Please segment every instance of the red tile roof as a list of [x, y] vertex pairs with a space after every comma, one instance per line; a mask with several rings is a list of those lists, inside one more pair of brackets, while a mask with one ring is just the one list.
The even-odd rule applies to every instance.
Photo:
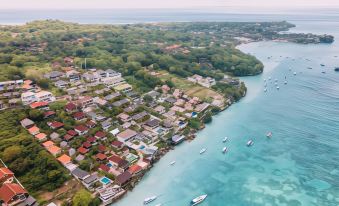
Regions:
[[87, 140], [87, 142], [94, 143], [96, 142], [96, 138], [94, 137], [88, 137]]
[[55, 122], [51, 122], [49, 125], [51, 128], [56, 129], [60, 128], [64, 126], [64, 124], [60, 122], [54, 121]]
[[76, 110], [76, 105], [73, 103], [67, 103], [65, 106], [65, 110], [68, 111], [72, 111]]
[[86, 121], [86, 126], [90, 128], [97, 126], [96, 125], [96, 123], [91, 120], [87, 122]]
[[88, 131], [88, 128], [86, 126], [82, 125], [77, 125], [79, 126], [75, 126], [74, 129], [79, 131], [82, 132]]
[[16, 196], [17, 195], [23, 194], [27, 194], [27, 191], [19, 185], [14, 183], [4, 183], [0, 189], [0, 199], [4, 201], [6, 204], [11, 202], [12, 198]]
[[73, 114], [73, 118], [76, 119], [80, 120], [84, 118], [85, 118], [85, 114], [82, 112], [77, 112]]
[[73, 137], [73, 136], [68, 134], [67, 134], [63, 136], [63, 138], [65, 141], [69, 141], [74, 138]]
[[105, 154], [99, 153], [96, 155], [96, 159], [101, 160], [101, 161], [107, 159], [107, 156]]
[[106, 136], [107, 135], [103, 132], [102, 131], [98, 131], [97, 133], [96, 131], [95, 137], [99, 139], [101, 138], [105, 138]]
[[72, 130], [68, 130], [67, 133], [68, 134], [71, 136], [77, 136], [78, 134], [76, 131]]
[[112, 146], [119, 148], [122, 147], [123, 143], [119, 141], [115, 140], [117, 141], [113, 141], [112, 144]]
[[80, 149], [79, 147], [77, 151], [82, 154], [86, 154], [88, 151], [89, 150], [83, 147], [80, 147]]
[[39, 108], [42, 107], [48, 106], [48, 102], [35, 102], [31, 104], [30, 103], [30, 107], [33, 109]]
[[8, 176], [14, 176], [14, 173], [12, 171], [5, 167], [1, 167], [3, 168], [0, 168], [0, 180]]
[[99, 166], [100, 171], [101, 170], [107, 172], [109, 172], [110, 169], [111, 168], [106, 165], [102, 164]]
[[83, 143], [83, 147], [88, 149], [89, 148], [93, 145], [91, 143], [86, 141], [86, 142]]
[[142, 167], [136, 164], [131, 166], [130, 166], [128, 170], [131, 174], [135, 174], [141, 171], [142, 169]]
[[104, 145], [100, 145], [99, 144], [98, 149], [100, 152], [105, 152], [106, 151], [106, 147]]
[[46, 118], [56, 114], [56, 112], [52, 111], [48, 111], [44, 113], [44, 117]]

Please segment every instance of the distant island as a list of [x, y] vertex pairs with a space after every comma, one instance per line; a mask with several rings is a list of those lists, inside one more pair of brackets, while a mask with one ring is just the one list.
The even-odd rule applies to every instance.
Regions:
[[[246, 94], [246, 85], [237, 77], [261, 74], [264, 68], [263, 64], [257, 59], [236, 49], [238, 44], [265, 40], [282, 41], [306, 44], [331, 43], [335, 40], [332, 35], [299, 34], [286, 32], [295, 25], [285, 22], [221, 22], [165, 23], [114, 25], [84, 24], [69, 23], [56, 20], [33, 21], [21, 26], [0, 26], [0, 142], [0, 170], [18, 178], [7, 180], [27, 198], [19, 199], [26, 205], [54, 202], [66, 205], [91, 205], [110, 204], [135, 186], [145, 173], [165, 154], [183, 141], [194, 139], [196, 132], [213, 120], [213, 116], [239, 100]], [[2, 201], [7, 204], [12, 204], [13, 197]], [[4, 183], [0, 187], [5, 190], [11, 187]]]

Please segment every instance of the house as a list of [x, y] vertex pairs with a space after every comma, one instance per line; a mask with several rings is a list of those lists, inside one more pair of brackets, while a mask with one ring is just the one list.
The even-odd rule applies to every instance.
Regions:
[[96, 160], [99, 161], [104, 161], [108, 158], [107, 157], [106, 155], [102, 153], [98, 153], [96, 156]]
[[75, 161], [79, 162], [78, 163], [85, 159], [85, 156], [81, 154], [78, 154], [75, 159]]
[[130, 140], [136, 136], [137, 134], [137, 132], [133, 130], [129, 129], [124, 130], [126, 131], [121, 132], [118, 134], [117, 135], [118, 140], [122, 142], [125, 142]]
[[183, 135], [174, 135], [171, 139], [171, 140], [173, 143], [174, 144], [178, 144], [185, 140], [185, 136]]
[[22, 120], [21, 119], [20, 123], [22, 126], [23, 127], [27, 129], [28, 129], [34, 126], [35, 123], [31, 120], [27, 118], [26, 118]]
[[14, 179], [14, 173], [12, 171], [5, 167], [1, 167], [0, 170], [0, 185], [4, 183], [12, 183]]
[[104, 71], [105, 75], [105, 77], [121, 77], [121, 73], [115, 71], [111, 69], [106, 70]]
[[64, 63], [67, 65], [73, 65], [74, 61], [75, 60], [71, 57], [65, 57], [64, 59]]
[[31, 135], [35, 135], [39, 133], [40, 133], [40, 129], [38, 127], [34, 126], [32, 128], [31, 126], [28, 130], [28, 131]]
[[47, 150], [54, 156], [56, 156], [60, 154], [61, 152], [61, 148], [57, 146], [53, 145], [47, 148]]
[[61, 80], [59, 80], [55, 82], [54, 85], [60, 89], [62, 89], [68, 87], [69, 83], [65, 81]]
[[66, 165], [70, 163], [71, 163], [71, 157], [65, 154], [62, 155], [58, 158], [57, 159], [61, 164]]
[[89, 173], [85, 171], [80, 169], [80, 168], [77, 167], [77, 168], [72, 171], [71, 174], [77, 179], [81, 181], [82, 181], [91, 175]]
[[66, 104], [64, 108], [66, 112], [70, 113], [76, 111], [77, 110], [77, 106], [73, 103], [70, 102]]
[[56, 112], [52, 111], [47, 111], [44, 113], [44, 117], [45, 119], [48, 118], [52, 117], [56, 115]]
[[48, 148], [54, 145], [54, 142], [52, 141], [47, 141], [43, 143], [42, 142], [43, 147]]
[[135, 164], [131, 166], [130, 166], [128, 170], [127, 170], [132, 176], [136, 176], [140, 174], [142, 171], [142, 167], [136, 164]]
[[112, 100], [117, 97], [121, 96], [121, 94], [117, 92], [115, 93], [113, 93], [108, 95], [103, 98], [108, 101]]
[[111, 145], [112, 145], [113, 148], [117, 149], [121, 149], [123, 147], [123, 143], [119, 141], [115, 140], [117, 141], [113, 141]]
[[103, 106], [105, 106], [108, 102], [105, 100], [99, 97], [95, 97], [94, 99], [93, 97], [93, 102], [98, 105]]
[[16, 205], [26, 200], [29, 196], [28, 192], [22, 187], [18, 184], [12, 183], [4, 183], [0, 188], [0, 204], [2, 201], [2, 205], [5, 206], [9, 206]]
[[51, 140], [55, 141], [59, 141], [60, 139], [59, 140], [60, 135], [58, 133], [54, 132], [50, 134], [50, 136]]
[[124, 105], [129, 103], [129, 100], [125, 98], [125, 99], [120, 100], [113, 103], [111, 104], [116, 107], [120, 107]]
[[26, 92], [25, 92], [21, 94], [21, 100], [23, 105], [27, 105], [32, 103], [36, 101], [37, 101], [36, 98], [35, 93], [30, 91]]
[[66, 72], [66, 76], [70, 81], [71, 82], [79, 81], [81, 78], [80, 74], [79, 72], [74, 70], [71, 70]]
[[113, 88], [123, 84], [126, 84], [125, 79], [124, 79], [121, 77], [106, 77], [108, 78], [103, 78], [102, 81], [105, 85], [108, 88], [112, 88], [113, 86]]
[[61, 142], [60, 143], [60, 147], [64, 149], [69, 147], [69, 146], [67, 141], [63, 141]]
[[82, 108], [84, 108], [94, 105], [93, 98], [89, 96], [86, 96], [82, 97], [78, 100], [76, 102], [77, 107]]
[[79, 134], [75, 131], [73, 130], [69, 130], [68, 129], [67, 134], [73, 137], [78, 135]]
[[99, 131], [95, 133], [95, 138], [97, 138], [99, 140], [105, 140], [106, 138], [106, 134], [104, 132], [100, 131]]
[[105, 154], [107, 149], [105, 145], [101, 144], [98, 146], [98, 151]]
[[95, 145], [97, 141], [98, 140], [94, 137], [88, 137], [87, 140], [87, 142], [91, 143], [89, 144]]
[[79, 147], [77, 151], [81, 154], [84, 155], [89, 152], [89, 150], [83, 147]]
[[126, 83], [119, 85], [115, 87], [114, 88], [115, 91], [126, 93], [127, 92], [132, 91], [132, 86]]
[[77, 125], [79, 126], [75, 126], [74, 129], [79, 135], [83, 135], [87, 134], [89, 130], [86, 126], [82, 125]]
[[126, 171], [129, 166], [129, 162], [116, 155], [113, 155], [108, 159], [111, 164], [117, 169], [122, 172]]
[[109, 120], [105, 120], [107, 121], [101, 122], [101, 126], [103, 130], [107, 131], [112, 125], [111, 121]]
[[44, 77], [53, 81], [57, 80], [65, 76], [66, 75], [62, 72], [58, 71], [52, 71], [52, 72], [45, 74]]
[[89, 190], [92, 190], [93, 188], [93, 184], [98, 181], [99, 181], [97, 174], [91, 174], [89, 177], [85, 178], [82, 182], [85, 187]]
[[66, 134], [63, 136], [63, 140], [67, 142], [68, 142], [72, 140], [74, 136], [67, 134]]
[[30, 108], [32, 109], [47, 110], [49, 109], [48, 102], [34, 102], [30, 104]]
[[144, 125], [144, 128], [148, 130], [153, 130], [157, 128], [158, 126], [159, 128], [160, 122], [158, 119], [152, 119], [148, 120]]
[[114, 136], [115, 136], [120, 132], [119, 128], [116, 128], [110, 131], [110, 133]]
[[77, 112], [73, 114], [73, 118], [78, 121], [80, 121], [86, 119], [86, 115], [82, 112]]
[[144, 119], [144, 118], [149, 114], [145, 111], [138, 113], [132, 116], [131, 118], [136, 121], [140, 121]]
[[110, 167], [106, 166], [108, 165], [102, 164], [99, 166], [99, 170], [106, 172], [109, 172], [110, 171]]
[[50, 128], [54, 130], [58, 129], [63, 127], [65, 125], [63, 123], [56, 121], [52, 121], [54, 122], [49, 122], [47, 123]]
[[40, 134], [36, 134], [35, 137], [39, 142], [42, 142], [47, 140], [47, 135], [44, 133], [38, 133]]
[[158, 106], [154, 108], [154, 111], [159, 113], [160, 114], [164, 114], [166, 111], [165, 107], [161, 105], [158, 105]]
[[56, 99], [52, 93], [47, 91], [41, 91], [36, 93], [35, 92], [36, 101], [45, 102], [49, 102], [47, 103], [54, 102]]
[[83, 148], [88, 149], [92, 147], [92, 144], [91, 143], [86, 141], [86, 143], [85, 141], [82, 145]]
[[131, 119], [129, 115], [124, 113], [121, 113], [116, 117], [119, 118], [121, 121], [126, 122], [130, 121]]
[[195, 111], [199, 113], [205, 111], [210, 105], [211, 104], [205, 102], [197, 105], [196, 106], [194, 110]]
[[164, 85], [161, 87], [162, 93], [166, 94], [170, 91], [170, 87], [168, 85]]
[[133, 176], [129, 173], [131, 172], [126, 171], [116, 177], [115, 182], [117, 185], [122, 186], [126, 185], [128, 182], [132, 177]]
[[86, 122], [85, 125], [85, 126], [89, 128], [93, 128], [97, 125], [96, 124], [94, 121], [90, 120]]

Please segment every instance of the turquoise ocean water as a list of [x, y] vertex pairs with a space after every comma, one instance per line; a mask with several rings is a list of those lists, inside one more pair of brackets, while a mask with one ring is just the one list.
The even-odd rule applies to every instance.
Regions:
[[[339, 73], [334, 73], [333, 68], [339, 64], [339, 41], [339, 11], [331, 9], [324, 11], [313, 11], [284, 14], [239, 14], [193, 11], [109, 11], [0, 11], [0, 23], [12, 23], [19, 24], [27, 21], [50, 18], [83, 23], [122, 23], [168, 21], [257, 21], [288, 20], [298, 26], [291, 31], [301, 32], [326, 33], [335, 35], [337, 41], [330, 45], [300, 45], [288, 43], [262, 42], [242, 45], [238, 48], [245, 52], [253, 54], [265, 64], [264, 74], [258, 76], [243, 78], [248, 88], [248, 95], [238, 103], [213, 118], [213, 122], [200, 132], [194, 141], [183, 143], [163, 157], [132, 191], [114, 205], [121, 206], [141, 206], [144, 198], [158, 194], [158, 199], [148, 205], [152, 206], [161, 203], [165, 206], [188, 206], [191, 199], [202, 194], [208, 194], [208, 198], [200, 206], [271, 206], [275, 205], [292, 206], [339, 206]], [[273, 83], [268, 83], [268, 91], [264, 93], [264, 79], [278, 79], [280, 90], [276, 89]], [[254, 139], [254, 145], [250, 148], [246, 147], [246, 142], [250, 139]], [[230, 147], [228, 154], [224, 155], [220, 152], [224, 146]], [[268, 140], [265, 136], [268, 131], [273, 131], [273, 138]], [[199, 150], [204, 147], [208, 149], [206, 153], [199, 155]], [[224, 136], [230, 137], [228, 143], [221, 143]], [[169, 163], [174, 160], [176, 164], [170, 167]], [[286, 75], [287, 85], [282, 84]], [[319, 65], [325, 63], [325, 68]], [[292, 72], [298, 73], [295, 77]]]
[[[161, 203], [166, 206], [188, 206], [191, 199], [202, 194], [208, 194], [208, 198], [200, 205], [205, 206], [271, 206], [275, 205], [298, 206], [339, 206], [339, 73], [334, 72], [334, 67], [339, 65], [339, 46], [339, 42], [329, 45], [301, 45], [288, 43], [266, 42], [260, 42], [239, 46], [242, 51], [253, 54], [265, 64], [264, 74], [258, 76], [243, 78], [248, 88], [248, 93], [246, 97], [226, 111], [213, 118], [213, 122], [200, 132], [195, 140], [189, 143], [184, 143], [166, 155], [143, 179], [132, 192], [128, 193], [126, 197], [113, 205], [120, 206], [135, 206], [142, 205], [143, 198], [154, 195], [159, 195], [158, 199], [150, 205], [155, 205]], [[331, 22], [323, 21], [296, 21], [297, 27], [291, 31], [296, 31], [333, 34], [339, 39], [339, 22]], [[268, 82], [268, 91], [264, 93], [264, 80], [269, 78], [278, 79], [279, 91], [275, 88], [274, 83]], [[246, 147], [246, 143], [250, 138], [254, 140], [254, 145], [250, 148]], [[229, 153], [224, 155], [220, 152], [225, 145], [229, 147]], [[269, 131], [273, 131], [273, 138], [269, 140], [264, 135]], [[204, 147], [208, 149], [204, 155], [199, 155], [199, 150]], [[224, 144], [222, 140], [226, 135], [230, 141]], [[173, 160], [177, 161], [173, 167], [168, 164]], [[287, 85], [283, 84], [286, 75]], [[325, 68], [319, 65], [325, 63]]]

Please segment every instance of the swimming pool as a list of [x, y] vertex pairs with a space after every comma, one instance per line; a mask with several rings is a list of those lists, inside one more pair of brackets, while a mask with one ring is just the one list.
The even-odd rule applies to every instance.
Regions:
[[145, 147], [146, 146], [142, 145], [138, 148], [140, 149], [144, 149]]
[[113, 166], [111, 165], [113, 164], [110, 163], [106, 164], [106, 165], [111, 168]]
[[104, 184], [105, 185], [107, 185], [111, 183], [112, 182], [109, 178], [105, 177], [101, 178], [100, 182]]

